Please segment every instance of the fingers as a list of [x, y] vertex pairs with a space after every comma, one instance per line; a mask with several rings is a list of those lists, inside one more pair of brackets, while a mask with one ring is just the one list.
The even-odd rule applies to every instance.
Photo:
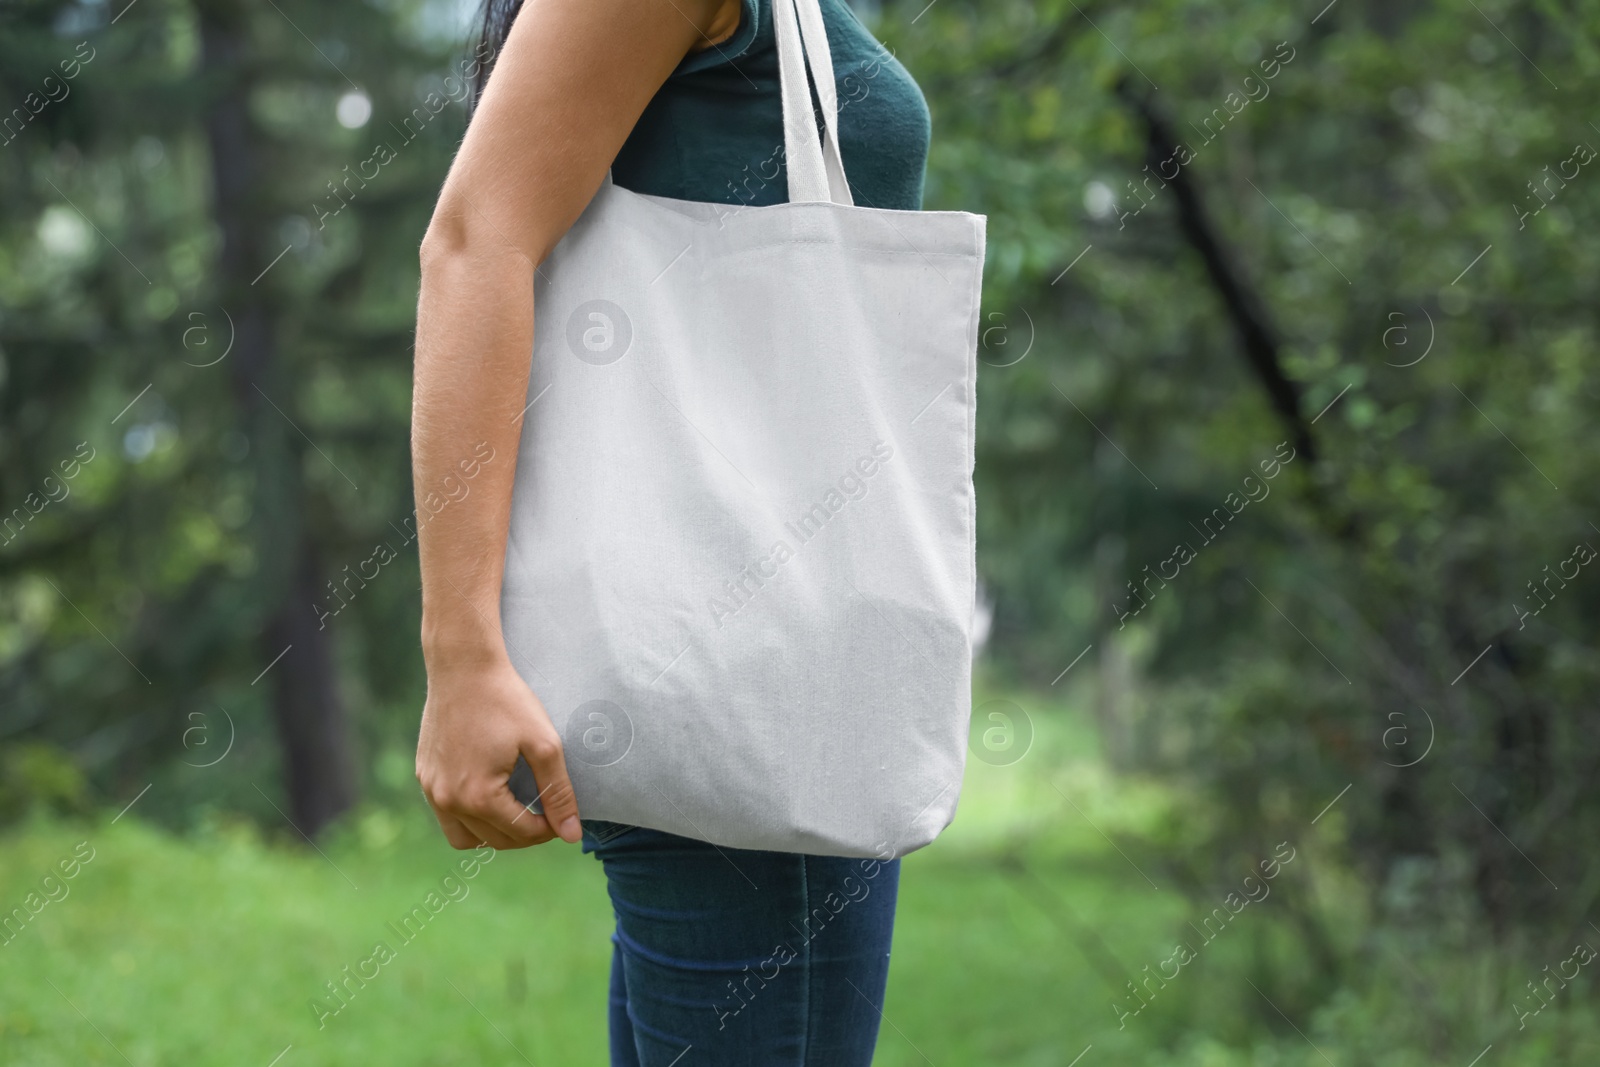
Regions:
[[474, 849], [483, 843], [483, 839], [470, 831], [455, 817], [442, 811], [429, 800], [429, 805], [448, 841], [453, 848], [460, 850]]
[[516, 826], [527, 824], [532, 827], [534, 835], [533, 843], [538, 844], [557, 838], [557, 834], [547, 821], [544, 816], [522, 808]]
[[[501, 782], [496, 786], [485, 785], [479, 790], [469, 790], [465, 796], [425, 794], [450, 844], [457, 849], [471, 849], [485, 843], [498, 850], [518, 849], [548, 842], [559, 835], [547, 817], [531, 811], [516, 799], [506, 783]], [[562, 766], [561, 781], [570, 815], [576, 821], [576, 807]], [[547, 790], [543, 795], [549, 813], [549, 797], [557, 790]], [[581, 830], [568, 840], [576, 840]]]
[[520, 745], [520, 750], [532, 770], [540, 788], [539, 795], [547, 824], [566, 842], [577, 842], [582, 835], [576, 798], [566, 768], [561, 741], [547, 722], [543, 729], [528, 736]]
[[545, 842], [556, 836], [544, 818], [528, 810], [514, 798], [505, 781], [495, 784], [484, 782], [462, 789], [460, 794], [434, 792], [428, 797], [449, 837], [448, 820], [462, 827], [461, 838], [471, 837], [470, 843], [462, 845], [455, 836], [450, 838], [455, 848], [475, 847], [481, 842], [501, 850], [522, 848]]
[[520, 840], [509, 835], [493, 824], [470, 815], [463, 814], [456, 816], [464, 826], [492, 848], [499, 850], [507, 850], [525, 847], [533, 843], [528, 840]]
[[512, 844], [498, 844], [495, 839], [486, 837], [490, 844], [497, 848], [517, 848], [545, 842], [556, 836], [545, 817], [530, 811], [514, 797], [508, 785], [502, 782], [479, 806], [462, 814], [465, 820], [470, 819], [469, 828], [481, 824]]
[[[453, 705], [480, 707], [485, 696], [497, 710], [487, 723], [474, 721], [468, 730], [457, 721], [458, 714], [438, 710], [444, 706], [431, 687], [418, 746], [417, 780], [451, 846], [463, 850], [486, 844], [496, 849], [515, 849], [543, 843], [559, 836], [570, 843], [581, 840], [577, 802], [566, 769], [561, 740], [535, 696], [508, 667], [503, 673], [490, 678], [458, 676], [451, 694]], [[545, 813], [530, 812], [513, 793], [508, 778], [507, 759], [520, 753], [528, 765], [517, 769], [519, 774], [531, 769]]]

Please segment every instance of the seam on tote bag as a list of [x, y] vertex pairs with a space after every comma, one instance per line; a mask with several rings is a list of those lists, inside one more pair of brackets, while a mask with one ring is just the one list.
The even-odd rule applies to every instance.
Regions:
[[970, 563], [970, 582], [972, 597], [966, 628], [970, 654], [973, 620], [976, 610], [976, 601], [978, 586], [976, 570], [976, 512], [975, 455], [977, 392], [977, 361], [976, 352], [981, 313], [983, 266], [986, 250], [986, 222], [975, 227], [978, 247], [977, 268], [975, 272], [973, 308], [969, 328], [967, 349], [969, 400], [967, 407], [968, 423], [967, 453], [969, 464], [966, 475], [969, 488], [968, 548]]

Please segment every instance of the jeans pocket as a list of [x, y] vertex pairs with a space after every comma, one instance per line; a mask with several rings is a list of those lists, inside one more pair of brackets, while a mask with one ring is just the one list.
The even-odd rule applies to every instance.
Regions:
[[597, 847], [638, 828], [636, 825], [618, 823], [600, 820], [580, 820], [583, 833], [583, 852], [591, 852]]

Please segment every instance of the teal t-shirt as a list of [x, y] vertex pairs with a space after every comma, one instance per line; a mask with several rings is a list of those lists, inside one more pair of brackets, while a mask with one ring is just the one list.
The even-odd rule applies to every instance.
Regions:
[[[648, 105], [612, 165], [613, 182], [636, 192], [696, 201], [748, 205], [776, 204], [788, 200], [777, 55], [770, 0], [743, 0], [740, 26], [727, 41], [687, 56]], [[931, 120], [925, 100], [911, 75], [869, 32], [843, 0], [820, 0], [837, 86], [841, 156], [855, 203], [867, 207], [920, 210]]]

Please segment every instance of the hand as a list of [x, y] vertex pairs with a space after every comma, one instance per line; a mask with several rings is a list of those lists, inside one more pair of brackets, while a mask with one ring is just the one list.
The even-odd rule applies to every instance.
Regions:
[[[562, 742], [543, 706], [504, 657], [485, 665], [431, 667], [416, 760], [416, 776], [451, 846], [467, 850], [485, 843], [499, 850], [542, 844], [558, 835], [569, 843], [579, 841], [581, 830], [575, 797], [565, 766]], [[514, 798], [507, 783], [519, 752], [526, 759], [539, 784], [544, 816], [531, 812]]]

